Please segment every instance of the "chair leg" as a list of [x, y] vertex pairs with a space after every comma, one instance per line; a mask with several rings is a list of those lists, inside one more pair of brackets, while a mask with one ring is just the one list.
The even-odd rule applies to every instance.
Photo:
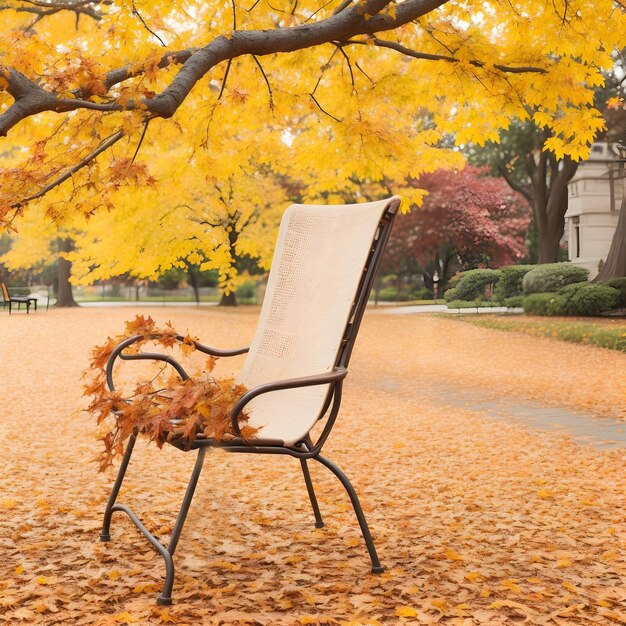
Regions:
[[167, 548], [148, 530], [130, 508], [122, 504], [115, 504], [124, 478], [136, 439], [136, 435], [131, 435], [115, 482], [105, 511], [102, 533], [100, 537], [101, 541], [110, 541], [110, 525], [112, 513], [116, 511], [123, 511], [129, 516], [131, 520], [165, 561], [166, 575], [163, 591], [157, 598], [157, 605], [169, 605], [173, 602], [171, 596], [175, 574], [173, 558], [193, 497], [201, 471], [206, 453], [207, 448], [199, 448], [198, 454], [172, 533], [169, 544]]
[[362, 534], [366, 544], [372, 564], [372, 573], [382, 573], [384, 570], [380, 563], [368, 525], [355, 490], [346, 475], [332, 462], [318, 454], [313, 458], [329, 469], [336, 475], [348, 493], [361, 529]]
[[[167, 550], [171, 558], [176, 549], [193, 497], [202, 468], [207, 448], [200, 448], [198, 451], [198, 456], [184, 496], [182, 504], [175, 523]], [[174, 581], [174, 566], [172, 558], [169, 559], [165, 558], [166, 568], [166, 579], [162, 593], [157, 597], [157, 604], [162, 605], [171, 605], [172, 601], [171, 593]]]
[[304, 477], [308, 493], [315, 518], [315, 528], [322, 528], [324, 524], [314, 490], [309, 470], [307, 464], [306, 459], [300, 459], [300, 461]]
[[117, 477], [112, 489], [105, 511], [102, 531], [100, 536], [100, 540], [105, 542], [110, 540], [110, 524], [114, 506], [122, 484], [132, 453], [136, 440], [136, 435], [132, 434], [129, 439], [124, 456], [120, 465]]

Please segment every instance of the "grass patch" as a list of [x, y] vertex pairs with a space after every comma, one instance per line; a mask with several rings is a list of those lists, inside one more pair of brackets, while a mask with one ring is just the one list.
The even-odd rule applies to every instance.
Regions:
[[469, 316], [448, 316], [448, 317], [479, 326], [498, 330], [520, 332], [530, 335], [553, 338], [563, 341], [588, 345], [593, 345], [604, 348], [626, 352], [626, 319], [599, 319], [594, 321], [568, 318], [553, 318], [549, 319], [525, 316], [513, 319], [499, 316], [484, 315], [479, 317]]

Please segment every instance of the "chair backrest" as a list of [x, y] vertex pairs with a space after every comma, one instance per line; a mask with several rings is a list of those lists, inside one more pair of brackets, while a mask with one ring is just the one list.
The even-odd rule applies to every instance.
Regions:
[[[328, 372], [338, 365], [347, 366], [378, 264], [400, 202], [398, 197], [376, 202], [345, 205], [293, 205], [287, 209], [282, 219], [258, 327], [238, 380], [249, 388], [269, 382]], [[251, 415], [250, 424], [260, 429], [257, 437], [281, 439], [289, 446], [304, 437], [319, 418], [328, 392], [327, 384], [267, 393], [257, 397], [248, 406]]]
[[8, 302], [10, 298], [7, 287], [6, 286], [4, 282], [0, 282], [0, 287], [2, 292], [3, 300], [6, 302]]

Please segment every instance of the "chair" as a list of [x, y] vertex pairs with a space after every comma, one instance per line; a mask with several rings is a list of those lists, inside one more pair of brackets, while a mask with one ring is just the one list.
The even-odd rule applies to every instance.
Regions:
[[[196, 343], [198, 351], [220, 358], [248, 353], [237, 380], [248, 388], [231, 412], [233, 432], [240, 436], [231, 440], [195, 439], [191, 442], [173, 440], [170, 444], [184, 451], [197, 450], [197, 458], [167, 547], [150, 533], [129, 507], [116, 502], [136, 441], [136, 432], [130, 437], [105, 511], [101, 539], [109, 542], [112, 513], [124, 511], [165, 560], [166, 574], [164, 587], [157, 599], [159, 605], [171, 604], [174, 575], [173, 558], [208, 449], [217, 446], [234, 453], [252, 453], [290, 456], [299, 460], [317, 528], [324, 526], [307, 463], [310, 459], [326, 467], [339, 479], [351, 500], [369, 555], [374, 573], [383, 572], [358, 496], [346, 475], [320, 452], [334, 425], [341, 403], [343, 381], [378, 266], [400, 203], [398, 196], [378, 202], [335, 206], [293, 205], [287, 209], [282, 219], [266, 292], [256, 333], [249, 348], [220, 350]], [[113, 366], [116, 360], [157, 359], [172, 365], [183, 379], [188, 377], [183, 367], [170, 356], [151, 353], [124, 353], [125, 349], [143, 337], [138, 335], [124, 340], [113, 350], [106, 367], [107, 385], [114, 391]], [[248, 424], [259, 429], [253, 440], [241, 438], [238, 417], [244, 406], [251, 417]], [[326, 420], [318, 435], [314, 439], [310, 431], [320, 418]]]
[[20, 309], [22, 304], [26, 304], [26, 312], [29, 313], [31, 303], [34, 303], [35, 310], [37, 310], [37, 298], [30, 296], [11, 296], [5, 283], [1, 281], [0, 288], [2, 292], [3, 300], [3, 308], [6, 308], [8, 303], [10, 315], [12, 311], [12, 303], [18, 303], [18, 312]]

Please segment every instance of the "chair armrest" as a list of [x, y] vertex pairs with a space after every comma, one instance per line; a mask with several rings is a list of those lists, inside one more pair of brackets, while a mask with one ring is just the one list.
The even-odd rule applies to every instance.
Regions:
[[241, 436], [241, 433], [238, 421], [239, 416], [244, 407], [254, 398], [260, 395], [274, 391], [334, 383], [335, 384], [340, 382], [348, 375], [348, 369], [341, 367], [336, 367], [330, 372], [266, 383], [253, 388], [243, 394], [231, 412], [231, 420], [233, 431], [236, 435]]
[[[122, 351], [134, 343], [147, 338], [157, 338], [159, 335], [135, 335], [124, 340], [117, 345], [111, 354], [107, 362], [106, 369], [106, 378], [108, 387], [112, 392], [115, 389], [112, 375], [114, 363], [118, 357], [122, 360], [155, 360], [162, 361], [172, 366], [184, 380], [189, 378], [188, 374], [176, 359], [168, 355], [158, 353], [140, 352], [136, 354], [124, 354]], [[202, 353], [221, 358], [240, 355], [248, 352], [250, 347], [228, 350], [223, 350], [210, 347], [195, 341], [192, 341], [195, 348]], [[185, 342], [185, 337], [181, 335], [177, 335], [173, 338], [180, 343]]]

